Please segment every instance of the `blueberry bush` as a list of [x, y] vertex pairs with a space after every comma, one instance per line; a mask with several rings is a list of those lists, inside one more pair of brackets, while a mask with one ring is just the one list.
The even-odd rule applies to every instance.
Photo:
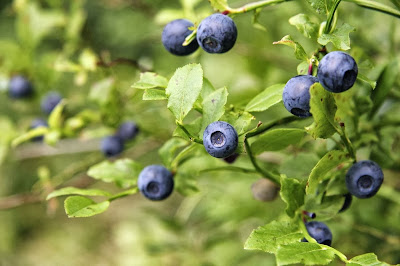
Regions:
[[252, 0], [183, 0], [177, 1], [143, 0], [110, 1], [10, 0], [0, 3], [0, 165], [1, 180], [0, 195], [0, 265], [238, 265], [395, 265], [400, 263], [400, 3], [396, 0]]

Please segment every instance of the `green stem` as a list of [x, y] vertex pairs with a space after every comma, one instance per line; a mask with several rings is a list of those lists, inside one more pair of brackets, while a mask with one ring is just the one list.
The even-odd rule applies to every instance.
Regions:
[[247, 153], [256, 171], [262, 175], [263, 177], [267, 178], [273, 182], [277, 185], [280, 186], [280, 177], [263, 169], [258, 165], [256, 160], [252, 152], [249, 144], [247, 138], [245, 138], [244, 142]]
[[246, 138], [250, 138], [261, 134], [275, 126], [280, 125], [286, 124], [295, 121], [303, 119], [296, 116], [290, 116], [282, 119], [265, 124], [262, 125], [254, 131], [251, 131], [246, 134]]
[[255, 10], [259, 8], [263, 8], [264, 7], [282, 3], [292, 1], [294, 0], [262, 0], [264, 1], [253, 2], [255, 3], [250, 3], [238, 8], [233, 8], [227, 7], [226, 12], [226, 13], [231, 14], [238, 14], [247, 12]]
[[357, 161], [355, 151], [352, 144], [350, 140], [347, 136], [345, 132], [345, 129], [343, 125], [341, 132], [337, 128], [337, 131], [339, 134], [342, 141], [350, 155], [353, 159], [355, 163]]
[[341, 1], [342, 0], [336, 0], [329, 13], [327, 21], [325, 26], [324, 33], [327, 34], [331, 32], [332, 22], [334, 18], [334, 16], [339, 5]]
[[400, 11], [390, 7], [381, 3], [376, 2], [371, 0], [343, 0], [349, 2], [354, 3], [362, 7], [370, 9], [387, 14], [393, 16], [397, 18], [400, 18]]
[[176, 125], [184, 131], [184, 132], [188, 137], [191, 140], [189, 141], [195, 142], [201, 144], [203, 144], [203, 141], [193, 136], [180, 122], [176, 121]]
[[134, 187], [130, 189], [116, 194], [110, 197], [108, 200], [108, 201], [112, 202], [111, 201], [121, 198], [131, 195], [135, 194], [139, 191], [138, 188], [139, 187]]
[[222, 167], [218, 167], [205, 169], [200, 171], [201, 172], [219, 171], [232, 171], [236, 172], [251, 173], [257, 173], [257, 171], [253, 169], [249, 169], [240, 167], [232, 166], [224, 166]]

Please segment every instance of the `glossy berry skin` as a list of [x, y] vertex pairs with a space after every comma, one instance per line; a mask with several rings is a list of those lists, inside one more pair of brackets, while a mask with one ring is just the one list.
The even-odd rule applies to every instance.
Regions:
[[47, 93], [41, 101], [41, 107], [42, 111], [46, 114], [50, 114], [52, 111], [62, 99], [62, 96], [57, 92], [52, 91], [52, 92]]
[[348, 193], [344, 195], [345, 199], [345, 200], [342, 207], [339, 211], [340, 212], [342, 212], [348, 209], [350, 206], [352, 202], [352, 195], [349, 193]]
[[[48, 127], [48, 125], [47, 121], [41, 118], [38, 118], [31, 121], [30, 128], [33, 129], [40, 127]], [[32, 141], [39, 141], [43, 140], [43, 136], [40, 136], [32, 138]]]
[[285, 108], [291, 113], [296, 116], [301, 117], [308, 117], [312, 115], [310, 112], [310, 94], [309, 90], [312, 85], [319, 80], [313, 76], [309, 75], [300, 75], [292, 78], [287, 82], [284, 88], [282, 97]]
[[179, 56], [183, 56], [188, 55], [192, 53], [197, 50], [199, 45], [196, 41], [192, 41], [189, 45], [185, 46], [182, 45], [186, 37], [193, 32], [187, 28], [195, 26], [193, 23], [187, 20], [183, 19], [178, 19], [172, 21], [165, 26], [162, 35], [162, 42], [167, 51], [175, 55]]
[[124, 143], [122, 139], [120, 137], [116, 136], [108, 136], [104, 138], [103, 138], [101, 142], [101, 150], [105, 156], [110, 157], [115, 156], [119, 154], [123, 151], [124, 147]]
[[17, 99], [20, 98], [25, 98], [30, 97], [33, 93], [33, 89], [32, 85], [27, 79], [22, 76], [17, 75], [19, 76], [16, 76], [12, 77], [9, 83], [9, 93], [10, 97]]
[[197, 39], [198, 43], [202, 49], [209, 53], [224, 53], [230, 50], [234, 45], [236, 41], [237, 37], [237, 29], [235, 24], [233, 20], [229, 17], [225, 15], [217, 13], [209, 16], [202, 21], [199, 25], [197, 31]]
[[127, 122], [122, 123], [119, 127], [116, 133], [116, 136], [119, 136], [123, 141], [127, 141], [132, 139], [138, 134], [139, 130], [139, 129], [135, 123], [131, 121], [127, 121]]
[[140, 191], [145, 197], [151, 200], [157, 201], [162, 200], [168, 197], [172, 193], [174, 186], [174, 182], [172, 173], [164, 167], [160, 165], [151, 165], [144, 168], [139, 175], [137, 184]]
[[358, 68], [354, 58], [347, 54], [343, 52], [338, 51], [334, 51], [329, 53], [319, 62], [317, 74], [319, 81], [323, 87], [327, 90], [331, 92], [338, 93], [343, 92], [351, 88], [354, 84], [356, 80], [358, 73]]
[[346, 174], [346, 185], [349, 192], [354, 196], [361, 198], [369, 198], [375, 195], [378, 191], [383, 181], [384, 177], [382, 170], [378, 164], [370, 160], [363, 160], [365, 161], [360, 161], [352, 165]]
[[203, 144], [206, 150], [211, 156], [219, 158], [226, 158], [234, 153], [238, 145], [238, 135], [236, 131], [229, 123], [221, 121], [217, 121], [208, 125], [205, 130], [203, 134]]
[[[317, 243], [326, 245], [331, 246], [332, 240], [332, 234], [330, 230], [326, 224], [322, 222], [314, 221], [309, 222], [305, 223], [306, 228], [310, 236], [315, 239]], [[304, 242], [308, 242], [305, 238], [301, 241]]]

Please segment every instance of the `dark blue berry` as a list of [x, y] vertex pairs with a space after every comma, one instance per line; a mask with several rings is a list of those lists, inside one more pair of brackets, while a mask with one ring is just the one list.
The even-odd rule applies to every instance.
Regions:
[[182, 45], [186, 37], [193, 32], [187, 28], [195, 26], [193, 23], [187, 20], [183, 19], [178, 19], [172, 21], [165, 26], [162, 35], [162, 42], [165, 48], [171, 53], [175, 55], [182, 56], [188, 55], [192, 53], [197, 50], [198, 46], [197, 40], [192, 41], [189, 45], [185, 46]]
[[223, 158], [224, 161], [230, 164], [234, 163], [239, 156], [239, 154], [237, 153], [233, 153], [233, 154], [225, 158]]
[[287, 82], [284, 88], [282, 97], [285, 108], [291, 113], [296, 116], [301, 117], [307, 117], [311, 116], [310, 109], [310, 94], [309, 90], [312, 85], [319, 81], [316, 77], [309, 75], [300, 75], [292, 78]]
[[[48, 127], [48, 125], [47, 121], [41, 118], [38, 118], [31, 121], [30, 128], [33, 129], [40, 127]], [[41, 141], [43, 140], [43, 136], [40, 136], [32, 138], [33, 141]]]
[[139, 175], [137, 184], [140, 191], [145, 197], [151, 200], [156, 200], [154, 201], [162, 200], [168, 197], [172, 193], [174, 186], [174, 182], [172, 173], [164, 167], [160, 165], [151, 165], [144, 168]]
[[139, 130], [135, 122], [129, 121], [122, 123], [115, 134], [120, 137], [123, 141], [131, 140], [132, 139], [138, 134]]
[[348, 193], [344, 195], [345, 199], [345, 200], [342, 207], [339, 211], [340, 212], [342, 212], [348, 209], [350, 206], [352, 202], [352, 195], [349, 193]]
[[62, 99], [62, 96], [57, 92], [55, 92], [53, 91], [48, 93], [42, 98], [41, 103], [41, 107], [42, 111], [46, 114], [50, 114], [52, 111]]
[[319, 62], [317, 76], [322, 86], [327, 90], [331, 92], [338, 93], [343, 92], [351, 88], [354, 84], [356, 80], [358, 73], [358, 68], [354, 58], [347, 54], [343, 52], [338, 51], [334, 51], [329, 53]]
[[26, 98], [32, 95], [33, 93], [33, 89], [32, 85], [27, 79], [22, 76], [17, 75], [19, 76], [16, 76], [12, 77], [9, 83], [9, 95], [13, 98]]
[[105, 156], [110, 157], [115, 156], [119, 154], [123, 151], [124, 147], [124, 143], [122, 139], [120, 137], [116, 136], [108, 136], [104, 138], [103, 138], [101, 142], [101, 150]]
[[197, 31], [197, 40], [202, 49], [209, 53], [224, 53], [230, 50], [234, 45], [236, 41], [237, 37], [237, 29], [235, 24], [233, 20], [229, 17], [225, 15], [217, 13], [209, 16], [202, 21], [199, 25]]
[[206, 150], [211, 156], [219, 158], [224, 158], [232, 155], [235, 151], [238, 145], [238, 136], [236, 131], [229, 123], [221, 121], [217, 121], [212, 123], [207, 126], [203, 134], [203, 144]]
[[[326, 224], [322, 222], [314, 221], [313, 221], [305, 223], [305, 225], [309, 235], [317, 241], [317, 243], [326, 245], [331, 246], [332, 240], [332, 234], [330, 230]], [[304, 238], [303, 240], [302, 238], [302, 242], [309, 242]]]
[[375, 195], [378, 191], [383, 181], [384, 177], [382, 170], [378, 164], [370, 160], [363, 160], [365, 161], [360, 161], [352, 165], [346, 174], [346, 185], [349, 192], [354, 196], [361, 198], [369, 198]]

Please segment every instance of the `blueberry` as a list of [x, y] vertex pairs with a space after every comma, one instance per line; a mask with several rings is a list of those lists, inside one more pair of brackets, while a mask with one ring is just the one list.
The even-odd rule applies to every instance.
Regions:
[[342, 207], [339, 211], [340, 212], [342, 212], [348, 209], [350, 206], [352, 202], [352, 195], [349, 193], [348, 193], [344, 195], [345, 199], [345, 200]]
[[106, 136], [101, 142], [101, 150], [105, 156], [110, 157], [115, 156], [119, 154], [123, 151], [124, 147], [124, 143], [122, 139], [120, 137], [116, 136]]
[[205, 130], [203, 134], [203, 144], [206, 150], [211, 156], [219, 158], [226, 158], [234, 153], [238, 145], [238, 135], [236, 131], [229, 123], [221, 121], [217, 121], [208, 125]]
[[331, 92], [338, 93], [343, 92], [351, 88], [355, 82], [358, 74], [358, 68], [354, 58], [347, 54], [343, 52], [338, 51], [334, 51], [327, 54], [319, 63], [317, 74], [319, 81], [323, 87], [327, 90]]
[[310, 109], [310, 94], [309, 90], [312, 85], [319, 80], [313, 76], [309, 75], [300, 75], [292, 78], [287, 82], [284, 88], [283, 93], [283, 102], [286, 109], [291, 113], [296, 116], [301, 117], [307, 117], [311, 116]]
[[[314, 221], [313, 221], [305, 223], [305, 225], [309, 235], [317, 241], [317, 243], [326, 245], [331, 246], [332, 240], [332, 234], [330, 230], [327, 225], [322, 222]], [[304, 237], [301, 242], [308, 242]]]
[[237, 153], [233, 153], [233, 154], [225, 158], [222, 159], [227, 163], [231, 164], [234, 163], [239, 156], [239, 154]]
[[49, 114], [52, 112], [52, 111], [62, 99], [62, 96], [57, 92], [51, 91], [44, 96], [41, 101], [41, 108], [44, 113]]
[[165, 26], [162, 35], [162, 42], [165, 48], [171, 53], [178, 56], [183, 56], [188, 55], [192, 53], [197, 50], [199, 44], [195, 41], [192, 41], [189, 45], [185, 46], [182, 45], [186, 37], [193, 32], [187, 28], [195, 26], [193, 23], [187, 20], [183, 19], [178, 19], [172, 21]]
[[375, 195], [378, 191], [383, 181], [384, 176], [380, 166], [376, 163], [370, 160], [363, 160], [365, 161], [360, 161], [352, 165], [346, 174], [346, 185], [349, 192], [354, 196], [361, 198], [369, 198]]
[[174, 186], [174, 182], [172, 173], [164, 167], [160, 165], [151, 165], [144, 168], [139, 175], [137, 184], [140, 191], [145, 197], [151, 200], [156, 200], [154, 201], [162, 200], [168, 197], [172, 193]]
[[[30, 128], [33, 129], [40, 127], [48, 127], [48, 125], [47, 121], [41, 118], [38, 118], [31, 121]], [[31, 139], [34, 141], [39, 141], [43, 140], [43, 136], [38, 136]]]
[[32, 95], [33, 93], [33, 89], [32, 85], [27, 79], [22, 76], [19, 75], [17, 76], [12, 77], [9, 83], [9, 95], [13, 98], [26, 98]]
[[237, 29], [235, 24], [233, 20], [229, 17], [225, 15], [217, 13], [209, 16], [202, 21], [199, 25], [197, 31], [197, 40], [202, 49], [209, 53], [224, 53], [230, 50], [234, 45], [236, 41], [237, 37]]
[[254, 199], [265, 202], [274, 200], [277, 196], [279, 189], [273, 182], [265, 178], [261, 178], [254, 183], [252, 184], [251, 189]]
[[124, 141], [130, 140], [132, 139], [138, 134], [139, 130], [135, 122], [131, 121], [127, 121], [120, 125], [117, 131], [116, 136], [118, 136]]

